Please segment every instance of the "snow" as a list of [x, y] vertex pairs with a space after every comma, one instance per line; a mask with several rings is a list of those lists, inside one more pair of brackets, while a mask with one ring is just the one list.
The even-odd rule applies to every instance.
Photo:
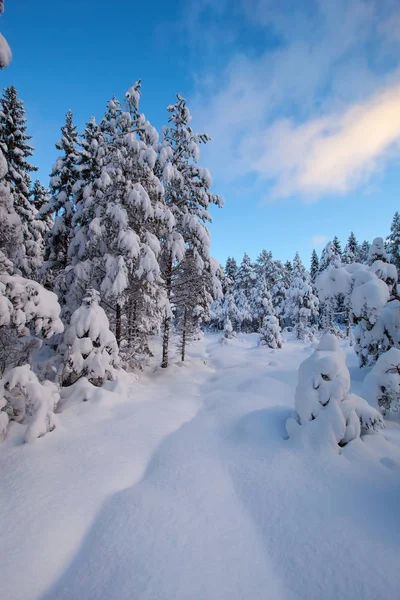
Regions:
[[[400, 548], [399, 522], [400, 422], [388, 421], [387, 430], [354, 440], [338, 452], [316, 453], [314, 449], [286, 439], [285, 422], [293, 410], [298, 367], [315, 349], [287, 337], [281, 351], [258, 346], [258, 334], [241, 335], [222, 346], [219, 335], [207, 334], [189, 349], [188, 362], [171, 364], [168, 370], [150, 366], [138, 381], [118, 380], [95, 389], [85, 381], [70, 387], [59, 403], [59, 426], [50, 434], [28, 446], [21, 443], [26, 426], [13, 422], [1, 452], [2, 492], [0, 498], [2, 549], [0, 568], [0, 597], [21, 600], [151, 600], [226, 599], [278, 600], [397, 599], [399, 586], [398, 559]], [[355, 352], [340, 342], [353, 378], [353, 394], [362, 394]], [[332, 353], [326, 346], [321, 352]]]
[[10, 64], [12, 57], [12, 55], [10, 47], [7, 41], [1, 33], [0, 35], [0, 69], [4, 69], [5, 68]]

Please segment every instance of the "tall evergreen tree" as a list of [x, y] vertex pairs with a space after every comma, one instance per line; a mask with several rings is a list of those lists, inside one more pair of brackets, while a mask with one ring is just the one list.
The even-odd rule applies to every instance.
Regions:
[[223, 286], [224, 288], [224, 293], [227, 293], [228, 290], [231, 291], [236, 279], [238, 271], [238, 267], [235, 258], [231, 257], [228, 257], [226, 263], [224, 271], [226, 277], [225, 278]]
[[334, 254], [341, 257], [342, 255], [341, 243], [340, 242], [337, 236], [335, 236], [332, 241]]
[[48, 284], [52, 282], [58, 293], [61, 303], [65, 304], [66, 285], [64, 278], [66, 268], [68, 264], [68, 250], [72, 237], [73, 232], [72, 223], [75, 210], [73, 192], [78, 176], [76, 165], [78, 157], [78, 137], [76, 128], [73, 122], [73, 112], [67, 111], [65, 125], [61, 126], [62, 137], [56, 144], [56, 148], [62, 152], [61, 156], [57, 159], [52, 168], [50, 183], [51, 198], [41, 211], [42, 218], [46, 218], [50, 215], [54, 215], [54, 223], [47, 236], [46, 243], [46, 262], [44, 266], [44, 279]]
[[0, 118], [0, 142], [7, 165], [7, 171], [5, 175], [5, 180], [9, 185], [9, 190], [11, 194], [14, 209], [19, 218], [21, 230], [20, 247], [15, 256], [15, 267], [26, 277], [36, 278], [42, 259], [42, 250], [40, 229], [35, 221], [36, 210], [31, 201], [31, 178], [30, 173], [38, 169], [27, 160], [33, 153], [33, 148], [29, 142], [31, 138], [27, 133], [27, 122], [23, 103], [18, 97], [17, 91], [14, 86], [6, 87], [0, 101], [1, 105]]
[[317, 275], [319, 271], [319, 260], [318, 255], [315, 249], [313, 249], [311, 258], [311, 262], [310, 271], [311, 281], [314, 282]]
[[359, 245], [355, 236], [354, 232], [351, 232], [348, 239], [347, 243], [344, 249], [342, 260], [344, 264], [351, 264], [359, 261], [360, 257], [360, 250]]
[[[184, 257], [187, 248], [191, 249], [195, 263], [200, 270], [204, 268], [209, 257], [210, 238], [206, 223], [212, 221], [208, 211], [210, 203], [222, 206], [222, 199], [210, 191], [212, 181], [208, 170], [198, 166], [199, 144], [209, 142], [209, 137], [205, 134], [195, 134], [189, 124], [191, 117], [185, 99], [178, 95], [176, 103], [168, 107], [170, 125], [163, 128], [163, 137], [159, 149], [158, 169], [165, 189], [165, 203], [173, 215], [174, 223], [173, 229], [165, 235], [162, 244], [162, 271], [168, 302], [171, 303], [174, 281], [174, 275]], [[167, 306], [163, 321], [163, 340], [162, 367], [168, 367], [168, 356], [171, 315]]]
[[359, 262], [363, 263], [364, 264], [368, 264], [369, 256], [370, 243], [366, 240], [364, 240], [361, 245], [359, 249]]
[[387, 250], [391, 257], [391, 261], [396, 267], [400, 275], [400, 214], [397, 210], [393, 217], [390, 229], [390, 234], [388, 238], [388, 246]]
[[293, 275], [291, 284], [287, 292], [284, 311], [285, 315], [285, 319], [291, 323], [294, 329], [298, 340], [313, 339], [313, 323], [317, 322], [319, 304], [318, 299], [313, 291], [309, 275], [301, 261], [299, 254], [297, 252], [293, 264]]

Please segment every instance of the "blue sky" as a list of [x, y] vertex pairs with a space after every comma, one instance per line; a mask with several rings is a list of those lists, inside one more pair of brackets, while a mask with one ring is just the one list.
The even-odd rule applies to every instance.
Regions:
[[79, 129], [92, 114], [100, 119], [107, 101], [114, 94], [121, 98], [128, 87], [138, 78], [143, 80], [141, 109], [158, 129], [166, 121], [165, 108], [178, 92], [187, 97], [193, 118], [193, 128], [208, 132], [213, 139], [203, 152], [200, 163], [209, 168], [214, 180], [214, 190], [225, 197], [225, 208], [213, 211], [212, 254], [223, 263], [229, 254], [240, 260], [245, 250], [254, 258], [263, 248], [270, 249], [276, 257], [286, 260], [299, 250], [306, 263], [314, 245], [320, 251], [324, 242], [336, 235], [344, 242], [352, 229], [360, 240], [387, 235], [394, 211], [400, 208], [400, 0], [203, 0], [136, 2], [130, 0], [50, 2], [46, 0], [7, 0], [0, 30], [10, 43], [14, 57], [11, 66], [1, 74], [3, 87], [14, 83], [25, 103], [36, 152], [34, 157], [44, 184], [57, 153], [54, 147], [67, 109], [73, 110]]

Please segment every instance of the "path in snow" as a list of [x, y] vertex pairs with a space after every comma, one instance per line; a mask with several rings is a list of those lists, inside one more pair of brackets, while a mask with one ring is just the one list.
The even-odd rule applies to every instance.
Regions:
[[[341, 455], [316, 456], [311, 450], [297, 448], [285, 439], [285, 421], [293, 407], [298, 364], [313, 350], [291, 341], [280, 352], [256, 347], [256, 336], [249, 335], [223, 347], [216, 336], [208, 336], [190, 349], [190, 363], [143, 375], [139, 383], [100, 395], [97, 400], [66, 406], [61, 416], [62, 427], [30, 446], [21, 445], [22, 426], [14, 425], [0, 461], [4, 494], [0, 496], [0, 514], [7, 516], [0, 532], [5, 543], [0, 564], [0, 597], [12, 600], [310, 600], [397, 599], [399, 587], [398, 562], [400, 543], [398, 508], [400, 504], [400, 450], [380, 436], [369, 436], [369, 441], [351, 444]], [[398, 425], [393, 425], [387, 437], [393, 441], [400, 439]]]
[[[362, 598], [371, 600], [396, 598], [399, 584], [395, 548], [400, 549], [390, 518], [397, 519], [399, 492], [393, 485], [393, 474], [379, 464], [357, 478], [357, 470], [343, 455], [327, 465], [322, 458], [296, 455], [285, 439], [284, 423], [292, 407], [297, 364], [306, 356], [303, 348], [293, 344], [289, 364], [280, 363], [285, 354], [262, 352], [254, 346], [254, 339], [250, 335], [245, 342], [232, 347], [220, 347], [213, 338], [206, 351], [211, 369], [197, 391], [204, 406], [191, 420], [169, 435], [157, 449], [140, 481], [110, 497], [101, 509], [69, 567], [42, 600], [148, 600], [295, 599]], [[390, 517], [379, 523], [381, 503], [385, 504]], [[378, 569], [379, 576], [371, 576]]]

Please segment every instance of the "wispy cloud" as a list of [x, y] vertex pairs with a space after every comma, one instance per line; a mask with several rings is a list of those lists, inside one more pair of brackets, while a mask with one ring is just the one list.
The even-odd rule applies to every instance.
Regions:
[[324, 243], [328, 242], [328, 237], [323, 235], [314, 235], [311, 240], [311, 245], [314, 247], [319, 247], [323, 245]]
[[288, 120], [280, 120], [265, 131], [262, 154], [255, 162], [255, 170], [260, 177], [273, 178], [275, 182], [272, 194], [278, 197], [299, 194], [311, 201], [322, 195], [332, 193], [345, 193], [367, 180], [390, 155], [390, 150], [399, 150], [400, 134], [400, 82], [362, 102], [352, 105], [341, 112], [330, 114], [321, 118], [312, 119], [300, 125]]
[[[400, 39], [395, 24], [400, 12], [397, 0], [304, 0], [296, 4], [296, 15], [291, 9], [293, 2], [277, 3], [271, 0], [242, 0], [242, 19], [246, 26], [246, 35], [236, 29], [229, 56], [224, 67], [213, 71], [212, 60], [208, 65], [206, 76], [200, 78], [192, 112], [195, 118], [211, 136], [213, 141], [207, 150], [207, 159], [216, 177], [233, 182], [239, 177], [253, 175], [258, 185], [263, 182], [269, 197], [301, 196], [308, 202], [328, 194], [342, 194], [363, 183], [399, 149], [397, 143], [400, 139], [400, 77], [397, 70], [400, 66]], [[251, 31], [265, 34], [265, 47], [252, 45]], [[203, 10], [209, 10], [209, 2], [203, 1]], [[191, 30], [196, 31], [195, 24], [191, 21]], [[226, 38], [223, 52], [227, 54]], [[224, 18], [220, 12], [219, 23]]]

